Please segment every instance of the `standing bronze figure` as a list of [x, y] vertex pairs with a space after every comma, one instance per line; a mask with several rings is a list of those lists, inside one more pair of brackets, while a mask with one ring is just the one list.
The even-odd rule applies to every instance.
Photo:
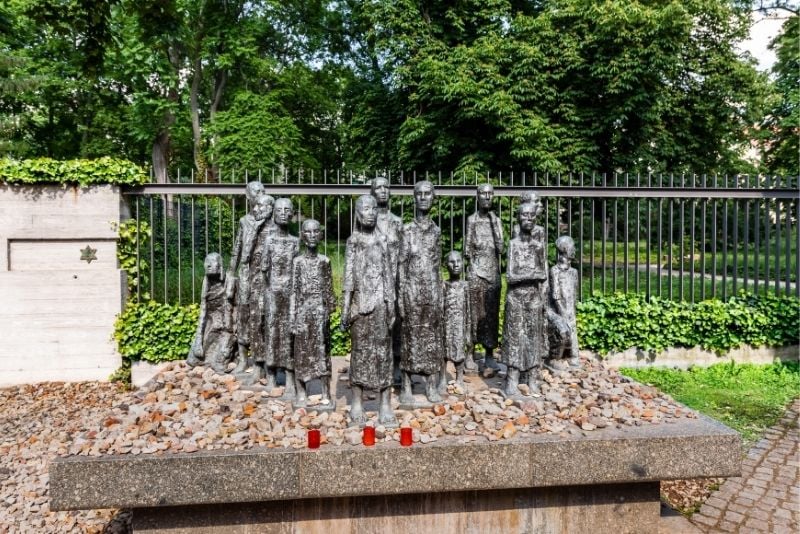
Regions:
[[429, 402], [439, 402], [441, 398], [438, 392], [438, 376], [444, 356], [443, 337], [443, 310], [440, 241], [440, 230], [429, 216], [435, 197], [434, 187], [428, 180], [415, 183], [414, 193], [415, 203], [415, 219], [404, 226], [402, 236], [399, 260], [399, 308], [403, 323], [402, 355], [401, 360], [402, 381], [400, 403], [406, 405], [414, 405], [411, 374], [423, 375], [426, 382], [426, 396]]
[[265, 283], [264, 304], [265, 314], [264, 318], [266, 347], [263, 366], [258, 364], [253, 374], [254, 380], [259, 380], [266, 373], [267, 387], [271, 389], [276, 386], [276, 374], [279, 369], [284, 369], [286, 376], [285, 398], [293, 399], [295, 394], [294, 363], [292, 348], [291, 325], [289, 316], [292, 285], [292, 263], [299, 250], [299, 239], [289, 234], [288, 226], [293, 214], [293, 208], [290, 198], [278, 198], [275, 203], [273, 217], [276, 227], [275, 233], [267, 237], [264, 248], [261, 266]]
[[551, 347], [551, 360], [548, 365], [558, 371], [571, 367], [575, 368], [580, 367], [578, 344], [576, 316], [575, 310], [578, 290], [578, 271], [570, 265], [575, 257], [575, 245], [571, 237], [565, 235], [558, 238], [555, 243], [558, 256], [557, 264], [550, 269], [550, 305], [552, 310], [557, 317], [553, 322], [558, 325], [558, 345]]
[[238, 346], [237, 365], [233, 372], [240, 374], [253, 365], [254, 352], [251, 343], [253, 336], [253, 329], [260, 325], [260, 312], [258, 303], [261, 296], [253, 285], [259, 286], [261, 276], [256, 258], [259, 254], [259, 236], [263, 235], [266, 224], [272, 214], [272, 197], [265, 195], [262, 184], [258, 182], [249, 182], [246, 187], [246, 195], [252, 210], [240, 219], [229, 268], [227, 291], [228, 298], [236, 300], [235, 328]]
[[[391, 273], [395, 280], [395, 295], [398, 294], [396, 282], [397, 278], [398, 260], [403, 224], [401, 219], [390, 211], [389, 207], [390, 195], [390, 181], [383, 177], [377, 177], [371, 183], [371, 195], [377, 200], [377, 230], [385, 236], [390, 259]], [[395, 309], [395, 322], [392, 330], [393, 380], [395, 384], [400, 385], [400, 372], [399, 365], [401, 356], [402, 320], [399, 316], [399, 310]]]
[[469, 289], [468, 283], [461, 279], [463, 264], [461, 255], [456, 251], [451, 251], [447, 257], [447, 266], [449, 274], [449, 280], [444, 282], [443, 287], [444, 298], [445, 344], [445, 359], [442, 364], [439, 386], [439, 392], [445, 394], [447, 387], [447, 380], [446, 369], [448, 361], [453, 362], [456, 372], [455, 382], [463, 391], [464, 387], [463, 376], [466, 362], [473, 350], [470, 306]]
[[515, 396], [519, 394], [518, 388], [521, 371], [527, 373], [527, 381], [531, 392], [539, 392], [540, 370], [547, 353], [546, 320], [546, 306], [548, 295], [546, 254], [545, 243], [534, 238], [535, 231], [536, 206], [531, 203], [520, 204], [518, 215], [521, 235], [511, 240], [508, 251], [507, 274], [508, 287], [505, 306], [502, 361], [509, 367], [504, 392], [508, 396]]
[[350, 330], [351, 340], [350, 382], [353, 392], [350, 411], [352, 424], [363, 426], [367, 420], [362, 407], [363, 389], [376, 390], [380, 392], [379, 422], [385, 426], [396, 426], [397, 420], [391, 408], [392, 367], [391, 334], [395, 316], [395, 280], [385, 236], [376, 230], [377, 206], [375, 198], [369, 195], [362, 195], [356, 202], [356, 229], [347, 240], [343, 292], [342, 314], [340, 327], [342, 331]]
[[[477, 191], [477, 211], [467, 219], [464, 254], [469, 264], [467, 275], [470, 291], [470, 304], [472, 312], [472, 335], [474, 343], [479, 343], [485, 348], [485, 363], [487, 367], [497, 368], [493, 353], [498, 344], [498, 333], [501, 281], [500, 258], [504, 251], [503, 235], [501, 222], [492, 209], [494, 191], [492, 184], [481, 184]], [[468, 368], [473, 369], [475, 365], [471, 360], [466, 363]]]
[[336, 301], [333, 291], [333, 281], [331, 265], [328, 257], [317, 253], [317, 246], [321, 239], [321, 230], [319, 222], [313, 219], [306, 219], [303, 223], [301, 231], [301, 239], [305, 245], [305, 253], [294, 257], [292, 271], [292, 289], [290, 301], [290, 320], [293, 337], [294, 366], [296, 386], [296, 396], [295, 405], [303, 407], [306, 403], [306, 386], [311, 380], [319, 379], [321, 383], [323, 405], [331, 405], [330, 388], [331, 370], [329, 316], [336, 309]]
[[205, 275], [203, 281], [200, 298], [200, 312], [196, 334], [186, 361], [189, 366], [193, 366], [204, 364], [209, 366], [218, 373], [224, 373], [227, 365], [232, 356], [235, 340], [233, 333], [232, 314], [232, 305], [226, 295], [225, 278], [221, 256], [215, 252], [207, 255], [204, 261]]

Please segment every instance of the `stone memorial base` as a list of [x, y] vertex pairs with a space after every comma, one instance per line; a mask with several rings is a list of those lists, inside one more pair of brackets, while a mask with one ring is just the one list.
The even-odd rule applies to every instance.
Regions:
[[741, 462], [739, 434], [702, 415], [663, 424], [604, 429], [568, 437], [549, 434], [524, 435], [501, 441], [467, 441], [462, 437], [445, 437], [433, 443], [402, 448], [397, 441], [381, 442], [374, 446], [324, 445], [318, 450], [278, 448], [130, 456], [71, 457], [56, 459], [50, 466], [50, 510], [132, 508], [134, 533], [147, 533], [342, 532], [409, 532], [414, 534], [460, 532], [615, 532], [656, 532], [659, 515], [659, 480], [701, 477], [726, 477], [739, 475]]
[[235, 534], [254, 533], [317, 532], [331, 534], [364, 532], [387, 533], [490, 533], [513, 532], [550, 533], [657, 532], [660, 512], [658, 483], [557, 488], [536, 488], [436, 493], [389, 496], [373, 496], [294, 500], [287, 502], [246, 503], [204, 506], [200, 505], [136, 510], [133, 517], [133, 528], [136, 533], [225, 533]]

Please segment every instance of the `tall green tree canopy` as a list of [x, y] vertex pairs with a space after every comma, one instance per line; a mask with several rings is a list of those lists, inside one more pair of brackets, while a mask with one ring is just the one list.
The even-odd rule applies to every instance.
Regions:
[[[409, 169], [474, 170], [740, 172], [751, 170], [741, 156], [753, 137], [767, 131], [791, 132], [792, 118], [773, 105], [766, 121], [770, 81], [755, 70], [753, 60], [737, 52], [736, 44], [748, 35], [750, 3], [725, 0], [455, 0], [336, 0], [9, 0], [0, 11], [0, 154], [16, 156], [47, 155], [58, 157], [113, 155], [149, 164], [160, 181], [176, 166], [215, 178], [220, 169], [282, 166], [339, 168], [386, 167]], [[790, 170], [779, 144], [773, 143], [766, 157], [771, 168]], [[778, 93], [791, 94], [791, 64], [786, 64], [786, 75], [777, 74]]]

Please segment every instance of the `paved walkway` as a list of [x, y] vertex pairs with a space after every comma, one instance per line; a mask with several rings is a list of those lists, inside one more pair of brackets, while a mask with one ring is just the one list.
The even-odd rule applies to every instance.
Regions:
[[742, 467], [742, 477], [728, 478], [716, 493], [707, 499], [700, 510], [691, 517], [691, 522], [704, 532], [715, 533], [721, 532], [742, 534], [757, 533], [794, 534], [800, 532], [800, 432], [797, 427], [800, 414], [800, 397], [791, 405], [779, 423], [767, 431], [764, 437], [748, 453]]

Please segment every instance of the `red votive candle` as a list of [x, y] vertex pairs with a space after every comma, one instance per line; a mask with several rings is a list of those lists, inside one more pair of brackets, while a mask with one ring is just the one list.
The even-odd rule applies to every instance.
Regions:
[[412, 428], [408, 427], [401, 427], [400, 432], [400, 442], [401, 446], [411, 446], [413, 441], [412, 434]]
[[310, 429], [307, 434], [308, 444], [308, 448], [313, 449], [318, 449], [320, 446], [321, 434], [319, 429]]
[[371, 426], [365, 426], [363, 430], [363, 434], [362, 441], [363, 445], [368, 446], [373, 446], [375, 443], [375, 428]]

